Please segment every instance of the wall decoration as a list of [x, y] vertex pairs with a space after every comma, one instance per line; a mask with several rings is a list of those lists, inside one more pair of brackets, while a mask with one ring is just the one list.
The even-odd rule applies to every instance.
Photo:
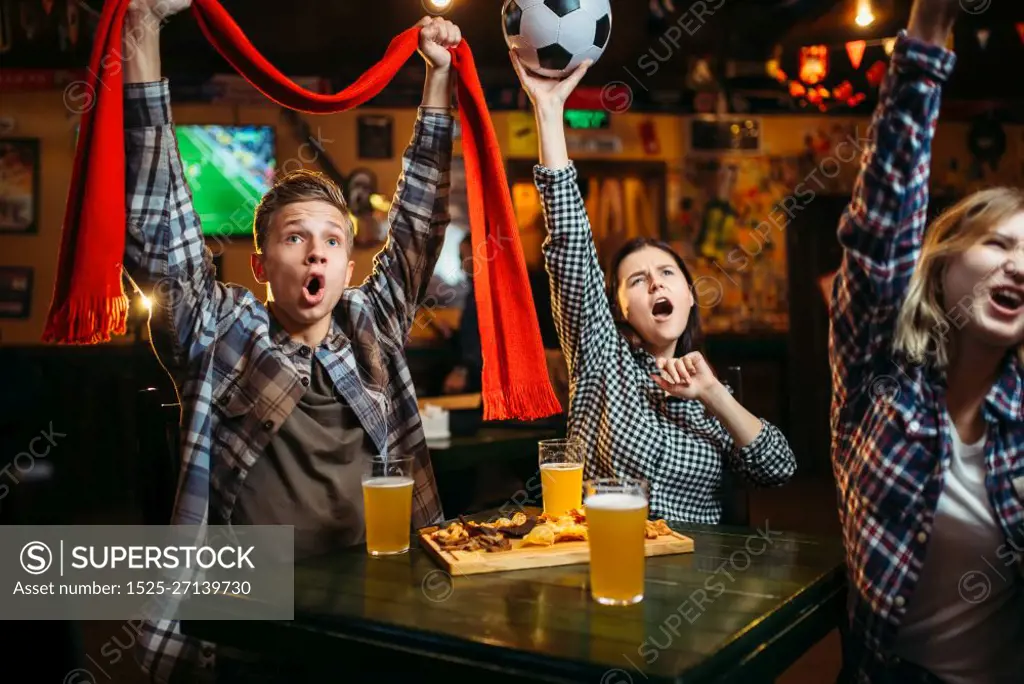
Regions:
[[393, 155], [392, 141], [393, 133], [393, 120], [391, 116], [385, 115], [366, 115], [358, 117], [358, 156], [363, 159], [391, 159]]
[[683, 195], [672, 236], [684, 244], [676, 244], [681, 253], [690, 255], [691, 271], [696, 279], [704, 278], [702, 322], [709, 332], [741, 331], [756, 328], [784, 331], [788, 325], [786, 285], [788, 276], [785, 243], [786, 214], [778, 207], [784, 199], [793, 195], [793, 189], [801, 180], [801, 161], [795, 157], [724, 155], [708, 158], [691, 157], [686, 160], [681, 188]]
[[378, 193], [378, 178], [372, 170], [365, 168], [357, 168], [351, 172], [345, 183], [344, 194], [355, 223], [355, 244], [360, 247], [371, 247], [381, 245], [387, 236], [388, 228], [387, 220], [388, 202]]
[[854, 69], [859, 69], [866, 49], [866, 41], [862, 40], [846, 42], [846, 49], [851, 63]]
[[43, 0], [20, 0], [20, 2], [4, 2], [0, 10], [0, 52], [5, 54], [5, 59], [11, 59], [11, 66], [27, 63], [44, 68], [65, 68], [87, 62], [91, 50], [98, 12], [73, 1]]
[[39, 200], [39, 140], [35, 138], [10, 138], [0, 140], [0, 233], [33, 234], [38, 232]]
[[1007, 148], [1007, 139], [1005, 131], [1000, 122], [990, 115], [976, 118], [973, 122], [968, 134], [968, 147], [979, 170], [983, 175], [986, 164], [994, 172], [997, 168]]
[[26, 319], [30, 318], [33, 286], [33, 267], [21, 267], [1, 266], [0, 271], [0, 318], [15, 319]]
[[813, 85], [819, 83], [827, 76], [829, 69], [829, 51], [827, 46], [823, 45], [804, 46], [800, 50], [799, 77], [806, 84]]

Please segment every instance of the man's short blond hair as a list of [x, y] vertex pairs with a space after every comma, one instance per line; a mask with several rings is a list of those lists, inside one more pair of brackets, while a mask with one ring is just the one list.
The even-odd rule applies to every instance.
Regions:
[[253, 232], [256, 251], [262, 253], [270, 227], [271, 219], [275, 212], [288, 204], [310, 201], [320, 201], [325, 202], [339, 209], [345, 220], [344, 225], [347, 247], [351, 249], [353, 242], [353, 223], [347, 203], [340, 188], [324, 174], [306, 169], [300, 169], [289, 173], [277, 180], [274, 185], [262, 198], [255, 211]]

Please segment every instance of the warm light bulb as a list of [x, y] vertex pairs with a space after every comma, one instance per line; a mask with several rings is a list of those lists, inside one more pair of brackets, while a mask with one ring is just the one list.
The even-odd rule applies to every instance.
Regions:
[[872, 12], [870, 0], [859, 0], [857, 10], [857, 15], [855, 19], [856, 24], [861, 27], [866, 27], [874, 23], [875, 17]]
[[428, 4], [433, 8], [439, 10], [443, 10], [447, 8], [451, 5], [452, 0], [428, 0]]
[[147, 295], [142, 295], [140, 299], [142, 305], [147, 311], [151, 310], [152, 306], [152, 300]]

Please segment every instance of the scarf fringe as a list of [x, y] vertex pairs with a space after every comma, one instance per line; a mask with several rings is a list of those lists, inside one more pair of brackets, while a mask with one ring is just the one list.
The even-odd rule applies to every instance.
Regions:
[[77, 297], [64, 302], [61, 308], [51, 314], [43, 334], [43, 341], [61, 344], [93, 344], [110, 341], [112, 335], [124, 335], [127, 331], [127, 320], [129, 308], [129, 300], [126, 295], [110, 297]]
[[482, 394], [484, 410], [483, 421], [500, 420], [537, 420], [561, 413], [562, 408], [549, 381], [529, 384], [509, 385], [496, 390], [487, 391]]

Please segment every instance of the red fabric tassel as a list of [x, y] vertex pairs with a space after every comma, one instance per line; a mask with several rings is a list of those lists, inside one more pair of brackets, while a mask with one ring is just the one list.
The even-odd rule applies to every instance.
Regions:
[[[128, 307], [121, 282], [126, 220], [123, 121], [122, 32], [130, 0], [111, 0], [105, 4], [98, 25], [87, 84], [96, 100], [83, 116], [64, 223], [56, 283], [43, 339], [59, 343], [90, 344], [109, 340], [111, 335], [125, 333]], [[468, 43], [464, 40], [451, 52], [457, 77], [470, 222], [474, 253], [488, 255], [474, 260], [483, 360], [482, 394], [485, 420], [530, 420], [553, 415], [561, 410], [549, 380], [534, 307], [514, 305], [530, 288], [500, 150]], [[419, 28], [410, 28], [391, 41], [382, 59], [353, 84], [333, 95], [314, 93], [298, 86], [272, 65], [257, 51], [217, 0], [193, 0], [192, 12], [206, 38], [243, 77], [275, 103], [299, 111], [321, 115], [349, 110], [369, 101], [385, 88], [417, 48]]]

